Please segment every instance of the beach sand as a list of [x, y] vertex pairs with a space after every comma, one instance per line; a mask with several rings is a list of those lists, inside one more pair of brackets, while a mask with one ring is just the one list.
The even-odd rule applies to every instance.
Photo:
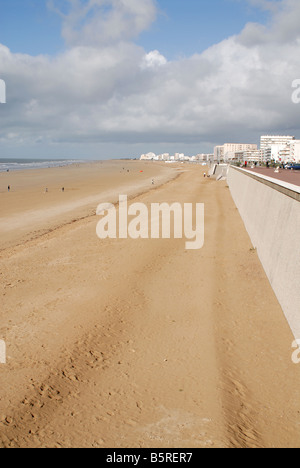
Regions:
[[[117, 203], [119, 194], [123, 192], [130, 197], [150, 188], [153, 177], [156, 186], [176, 176], [176, 171], [166, 168], [164, 164], [153, 164], [152, 162], [116, 161], [111, 160], [94, 163], [77, 164], [49, 169], [21, 171], [5, 173], [0, 173], [0, 215], [1, 249], [14, 245], [19, 242], [24, 242], [72, 221], [95, 214], [97, 205], [103, 202]], [[7, 191], [10, 185], [10, 192]]]
[[[0, 175], [1, 221], [1, 285], [0, 336], [7, 344], [7, 365], [0, 365], [0, 447], [107, 447], [111, 448], [260, 447], [300, 447], [299, 412], [300, 367], [291, 361], [293, 336], [248, 236], [226, 183], [203, 178], [204, 169], [198, 166], [184, 165], [168, 167], [160, 164], [136, 162], [108, 163], [5, 175]], [[155, 202], [205, 203], [205, 244], [201, 250], [185, 250], [185, 239], [155, 240], [112, 239], [98, 240], [95, 228], [99, 219], [95, 214], [97, 204], [103, 201], [115, 202], [121, 192], [148, 206]], [[6, 192], [9, 179], [12, 187], [11, 194]]]

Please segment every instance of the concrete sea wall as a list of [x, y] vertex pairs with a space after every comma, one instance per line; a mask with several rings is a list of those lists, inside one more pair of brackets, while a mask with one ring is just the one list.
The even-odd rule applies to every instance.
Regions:
[[258, 255], [273, 289], [276, 295], [296, 339], [300, 339], [300, 202], [300, 187], [255, 174], [231, 166], [228, 171], [227, 180], [232, 196], [243, 220], [253, 245], [257, 250]]

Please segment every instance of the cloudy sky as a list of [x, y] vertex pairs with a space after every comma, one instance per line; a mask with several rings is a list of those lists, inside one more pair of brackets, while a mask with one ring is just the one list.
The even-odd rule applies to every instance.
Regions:
[[8, 103], [0, 105], [0, 157], [82, 158], [93, 159], [117, 157], [136, 157], [145, 152], [184, 152], [189, 155], [201, 152], [212, 152], [214, 145], [230, 142], [258, 143], [261, 134], [270, 133], [291, 134], [300, 139], [300, 106], [292, 102], [292, 82], [300, 77], [300, 0], [0, 0], [0, 78], [6, 82]]

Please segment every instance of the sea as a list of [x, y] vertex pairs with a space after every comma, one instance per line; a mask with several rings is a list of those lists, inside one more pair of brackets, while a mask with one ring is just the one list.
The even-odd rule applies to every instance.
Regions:
[[42, 159], [0, 159], [0, 172], [3, 172], [23, 170], [50, 168], [67, 166], [72, 164], [81, 163], [87, 161], [79, 160], [72, 160], [68, 159], [56, 160], [58, 159], [53, 160], [49, 159], [50, 160]]

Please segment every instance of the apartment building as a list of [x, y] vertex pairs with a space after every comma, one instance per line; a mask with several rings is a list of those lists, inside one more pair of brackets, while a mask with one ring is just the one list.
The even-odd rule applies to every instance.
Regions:
[[264, 154], [264, 158], [265, 160], [286, 161], [290, 160], [291, 154], [290, 155], [291, 143], [295, 140], [295, 136], [273, 135], [262, 135], [260, 141], [260, 147]]
[[290, 161], [292, 161], [300, 163], [300, 140], [293, 140], [290, 145]]
[[214, 159], [219, 162], [222, 161], [227, 161], [236, 159], [236, 153], [240, 154], [246, 152], [250, 152], [259, 150], [258, 149], [257, 144], [251, 144], [231, 143], [227, 143], [222, 146], [216, 146], [214, 150]]

